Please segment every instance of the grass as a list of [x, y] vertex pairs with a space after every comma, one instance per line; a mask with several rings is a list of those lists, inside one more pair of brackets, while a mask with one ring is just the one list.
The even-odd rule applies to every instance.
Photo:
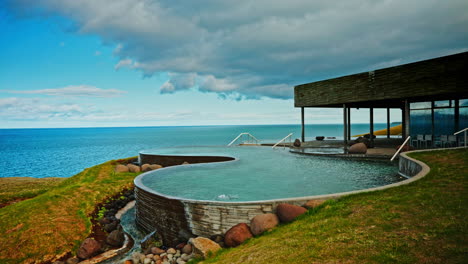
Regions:
[[65, 179], [63, 178], [41, 178], [19, 177], [11, 177], [7, 178], [0, 178], [0, 204], [5, 204], [34, 197], [45, 192], [50, 189], [57, 186]]
[[[117, 194], [121, 191], [132, 186], [135, 173], [114, 173], [115, 161], [111, 161], [87, 169], [76, 175], [67, 179], [40, 183], [38, 187], [33, 185], [34, 180], [28, 179], [32, 182], [26, 186], [28, 190], [20, 191], [18, 195], [3, 191], [9, 187], [2, 187], [2, 199], [16, 199], [20, 197], [29, 197], [37, 195], [33, 198], [12, 204], [0, 209], [0, 263], [22, 263], [45, 262], [52, 260], [71, 252], [75, 252], [79, 245], [91, 232], [91, 222], [90, 215], [94, 210], [96, 204], [103, 202], [109, 197]], [[20, 184], [13, 184], [17, 190]]]
[[431, 167], [431, 172], [424, 178], [411, 184], [382, 191], [353, 195], [334, 201], [328, 201], [320, 207], [309, 211], [291, 224], [282, 225], [259, 237], [251, 239], [237, 248], [224, 250], [215, 256], [200, 263], [320, 263], [468, 263], [468, 150], [461, 150], [413, 153], [410, 156], [423, 161]]

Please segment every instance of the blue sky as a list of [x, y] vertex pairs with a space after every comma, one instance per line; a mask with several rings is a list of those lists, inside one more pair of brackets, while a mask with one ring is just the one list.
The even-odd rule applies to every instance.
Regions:
[[[372, 1], [354, 0], [332, 4], [327, 1], [262, 1], [197, 1], [115, 0], [111, 1], [71, 0], [8, 0], [0, 5], [0, 128], [44, 127], [135, 126], [253, 124], [300, 124], [300, 110], [293, 107], [293, 85], [456, 53], [468, 50], [468, 3], [464, 1]], [[317, 109], [306, 109], [306, 123], [341, 123], [341, 110]], [[367, 110], [353, 110], [353, 122], [368, 122]], [[400, 121], [400, 111], [392, 111], [392, 121]], [[377, 111], [375, 119], [385, 121], [384, 111]]]

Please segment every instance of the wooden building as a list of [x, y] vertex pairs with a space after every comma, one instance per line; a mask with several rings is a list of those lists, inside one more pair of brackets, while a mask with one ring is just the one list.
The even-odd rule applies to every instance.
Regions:
[[[412, 139], [420, 138], [433, 147], [448, 136], [461, 129], [468, 127], [468, 52], [456, 54], [413, 63], [335, 78], [294, 86], [294, 93], [295, 107], [300, 107], [302, 115], [302, 141], [305, 142], [304, 110], [309, 107], [326, 108], [343, 108], [343, 117], [345, 146], [350, 138], [350, 108], [370, 108], [370, 127], [371, 139], [373, 134], [373, 108], [386, 108], [388, 116], [391, 108], [397, 108], [402, 110], [403, 137], [411, 135]], [[389, 118], [387, 118], [387, 127], [389, 127]]]

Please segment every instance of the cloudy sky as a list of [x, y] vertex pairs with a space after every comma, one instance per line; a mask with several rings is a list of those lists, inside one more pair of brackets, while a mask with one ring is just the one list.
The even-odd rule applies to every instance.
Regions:
[[[151, 126], [172, 125], [263, 124], [300, 124], [300, 110], [293, 107], [293, 87], [299, 84], [467, 51], [468, 47], [468, 0], [348, 0], [344, 1], [300, 0], [279, 1], [209, 0], [190, 1], [170, 0], [2, 0], [0, 6], [0, 128], [19, 127]], [[341, 110], [307, 109], [307, 123], [340, 123]], [[353, 122], [367, 122], [368, 118], [364, 109], [353, 113]], [[375, 117], [384, 121], [383, 111], [378, 111]], [[399, 121], [399, 113], [395, 111], [393, 121]]]

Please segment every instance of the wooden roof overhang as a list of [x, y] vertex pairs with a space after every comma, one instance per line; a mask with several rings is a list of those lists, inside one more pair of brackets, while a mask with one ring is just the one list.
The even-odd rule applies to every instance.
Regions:
[[468, 52], [422, 61], [368, 72], [366, 72], [294, 86], [294, 93], [295, 107], [342, 107], [345, 103], [347, 107], [358, 108], [404, 108], [404, 100], [413, 101], [424, 101], [468, 98]]

